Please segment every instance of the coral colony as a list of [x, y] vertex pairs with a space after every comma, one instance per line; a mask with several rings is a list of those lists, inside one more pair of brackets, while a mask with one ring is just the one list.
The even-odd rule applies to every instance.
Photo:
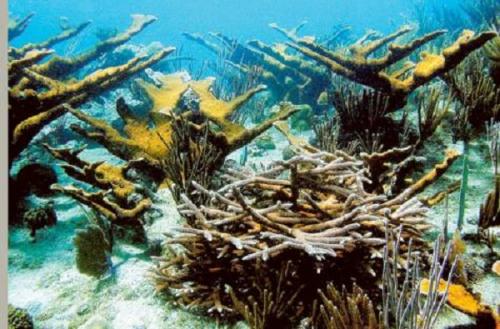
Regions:
[[[245, 43], [220, 33], [185, 33], [186, 40], [208, 49], [216, 57], [215, 78], [192, 78], [186, 71], [172, 70], [183, 65], [174, 47], [152, 47], [146, 55], [122, 51], [129, 41], [157, 20], [151, 15], [133, 15], [131, 25], [124, 31], [101, 31], [98, 44], [76, 55], [59, 56], [51, 49], [59, 43], [77, 37], [91, 22], [63, 27], [61, 33], [38, 43], [8, 48], [9, 148], [11, 173], [11, 229], [25, 227], [35, 248], [41, 238], [37, 232], [58, 227], [57, 206], [52, 202], [32, 204], [33, 197], [48, 198], [64, 195], [80, 203], [89, 223], [73, 232], [76, 268], [96, 280], [113, 273], [113, 247], [132, 235], [138, 244], [148, 240], [146, 228], [157, 216], [158, 191], [169, 188], [183, 222], [164, 231], [165, 236], [155, 256], [150, 256], [150, 280], [162, 301], [231, 324], [242, 320], [251, 328], [370, 328], [434, 328], [448, 308], [469, 315], [474, 328], [498, 328], [500, 320], [496, 306], [483, 301], [473, 287], [474, 277], [499, 268], [495, 229], [500, 219], [500, 177], [498, 172], [500, 113], [498, 16], [480, 15], [498, 9], [498, 2], [482, 0], [478, 6], [464, 8], [479, 33], [468, 29], [454, 33], [435, 28], [421, 16], [420, 27], [405, 25], [386, 36], [371, 30], [357, 40], [348, 26], [337, 26], [330, 36], [300, 36], [303, 24], [291, 29], [269, 24], [284, 40], [271, 45], [255, 39]], [[493, 164], [491, 188], [480, 204], [467, 204], [471, 154], [484, 141], [483, 155]], [[111, 122], [84, 106], [118, 87], [127, 89], [144, 104], [141, 109], [122, 96], [116, 99], [116, 119]], [[23, 310], [10, 305], [9, 320], [11, 328], [32, 328], [36, 319]], [[36, 16], [32, 14], [9, 23], [9, 41], [19, 37]], [[277, 148], [276, 137], [287, 145], [282, 158], [260, 164], [251, 159]], [[465, 206], [477, 209], [477, 224], [473, 230], [464, 230]], [[88, 146], [106, 149], [109, 155], [93, 161], [83, 156]], [[66, 117], [71, 122], [60, 127], [66, 136], [39, 137]], [[484, 263], [478, 266], [468, 250], [485, 245]], [[459, 218], [449, 218], [448, 202], [457, 191]], [[447, 204], [443, 219], [430, 219], [431, 208]], [[451, 136], [463, 149], [443, 147], [443, 136]], [[26, 155], [35, 148], [48, 160], [45, 164]], [[456, 181], [445, 179], [454, 165], [461, 173]], [[243, 152], [239, 163], [229, 158], [235, 152]], [[310, 139], [300, 133], [311, 130]]]

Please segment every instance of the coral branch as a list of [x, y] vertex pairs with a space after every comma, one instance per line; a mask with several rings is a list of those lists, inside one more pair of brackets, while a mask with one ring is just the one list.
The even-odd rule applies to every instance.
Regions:
[[[320, 152], [301, 153], [285, 161], [278, 161], [265, 171], [258, 173], [230, 170], [225, 171], [222, 178], [227, 184], [216, 191], [205, 188], [193, 181], [193, 195], [201, 195], [196, 203], [185, 195], [181, 196], [182, 201], [178, 208], [181, 215], [187, 219], [188, 225], [169, 232], [167, 243], [184, 247], [173, 260], [162, 260], [154, 272], [158, 289], [179, 296], [178, 301], [183, 304], [205, 306], [209, 309], [220, 309], [223, 314], [229, 312], [226, 301], [229, 294], [220, 288], [226, 284], [241, 291], [247, 291], [259, 266], [272, 266], [283, 261], [291, 261], [306, 278], [324, 273], [325, 278], [337, 278], [346, 272], [341, 266], [349, 267], [349, 278], [364, 275], [368, 276], [362, 282], [373, 280], [378, 275], [374, 268], [382, 269], [381, 251], [386, 243], [386, 234], [400, 227], [399, 241], [403, 250], [410, 248], [404, 241], [411, 239], [414, 246], [426, 249], [421, 235], [430, 227], [425, 220], [426, 207], [415, 198], [408, 198], [423, 189], [440, 176], [455, 155], [450, 153], [450, 158], [422, 179], [417, 188], [411, 187], [412, 194], [404, 193], [393, 197], [382, 189], [369, 190], [364, 187], [369, 184], [367, 163], [339, 151], [334, 153]], [[384, 155], [370, 156], [365, 158], [401, 162], [405, 152], [394, 151]], [[245, 316], [251, 314], [242, 308], [241, 302], [235, 301], [236, 307]], [[239, 273], [246, 273], [244, 281]], [[360, 260], [352, 263], [352, 257]]]
[[140, 221], [140, 216], [152, 205], [151, 200], [147, 197], [137, 200], [137, 196], [144, 190], [127, 178], [126, 173], [128, 166], [115, 166], [104, 162], [90, 163], [81, 159], [79, 155], [86, 147], [80, 147], [76, 149], [61, 148], [57, 149], [45, 144], [43, 145], [55, 159], [65, 162], [61, 166], [67, 175], [76, 180], [87, 184], [102, 191], [93, 193], [87, 192], [82, 189], [71, 186], [65, 187], [58, 185], [52, 186], [53, 190], [63, 193], [92, 208], [109, 220], [116, 222], [118, 224], [138, 224]]
[[91, 22], [89, 21], [80, 24], [76, 27], [63, 30], [61, 33], [42, 42], [38, 43], [30, 43], [25, 45], [20, 48], [9, 48], [9, 55], [15, 58], [19, 58], [24, 56], [29, 51], [37, 49], [50, 48], [55, 45], [61, 42], [69, 39], [77, 35], [82, 32], [85, 28], [89, 26]]
[[[362, 40], [348, 48], [350, 55], [337, 51], [330, 51], [310, 38], [299, 38], [294, 31], [288, 31], [275, 24], [271, 26], [292, 41], [288, 45], [305, 55], [325, 65], [333, 72], [354, 81], [398, 97], [403, 98], [415, 89], [431, 80], [435, 77], [447, 72], [454, 68], [472, 52], [482, 46], [497, 35], [495, 32], [484, 32], [476, 36], [472, 31], [465, 30], [459, 38], [450, 46], [444, 49], [440, 55], [436, 55], [422, 52], [421, 59], [414, 67], [410, 76], [403, 79], [399, 74], [391, 75], [385, 72], [390, 66], [412, 54], [416, 49], [442, 35], [446, 31], [437, 31], [429, 33], [406, 44], [401, 45], [390, 43], [395, 39], [411, 31], [410, 27], [406, 26], [390, 35], [367, 42]], [[370, 54], [383, 46], [387, 46], [388, 50], [384, 56], [377, 58], [369, 58]]]
[[146, 27], [155, 21], [156, 21], [156, 17], [149, 15], [132, 15], [133, 22], [129, 28], [123, 32], [117, 35], [99, 43], [93, 48], [80, 55], [71, 58], [55, 57], [43, 64], [38, 65], [34, 70], [39, 73], [54, 78], [61, 78], [70, 74], [81, 68], [87, 64], [93, 61], [103, 54], [109, 52], [128, 41], [135, 35], [141, 32]]
[[[174, 50], [173, 48], [166, 48], [147, 58], [134, 58], [125, 64], [96, 71], [83, 79], [79, 81], [69, 83], [58, 79], [65, 76], [72, 70], [59, 70], [56, 76], [47, 73], [41, 67], [53, 61], [39, 65], [35, 65], [53, 52], [44, 48], [38, 49], [36, 45], [28, 45], [19, 53], [23, 56], [19, 58], [9, 57], [9, 116], [10, 162], [14, 159], [30, 142], [35, 135], [47, 124], [65, 113], [67, 108], [65, 104], [75, 107], [82, 104], [99, 93], [109, 89], [136, 73], [160, 61]], [[81, 65], [85, 65], [98, 56], [113, 49], [113, 47], [126, 41], [133, 35], [141, 31], [143, 27], [152, 22], [152, 18], [148, 16], [138, 16], [130, 29], [122, 35], [116, 37], [106, 46], [97, 46], [92, 56], [86, 56], [84, 62], [79, 60]], [[43, 45], [51, 45], [64, 39], [73, 37], [87, 25], [83, 24], [52, 39], [47, 40]]]
[[11, 41], [21, 35], [25, 30], [28, 26], [31, 19], [34, 15], [34, 13], [30, 13], [23, 18], [19, 20], [15, 20], [9, 21], [8, 30], [8, 40]]

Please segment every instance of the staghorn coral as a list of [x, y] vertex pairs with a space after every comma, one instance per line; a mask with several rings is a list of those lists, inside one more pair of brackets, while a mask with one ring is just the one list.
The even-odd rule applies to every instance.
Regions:
[[[150, 114], [152, 124], [146, 120], [135, 116], [122, 99], [117, 100], [117, 111], [125, 124], [123, 134], [106, 122], [96, 119], [81, 111], [67, 107], [68, 111], [82, 121], [89, 125], [91, 129], [76, 125], [72, 125], [72, 129], [78, 133], [101, 144], [113, 154], [127, 161], [141, 159], [149, 170], [158, 173], [157, 181], [161, 182], [166, 178], [161, 166], [161, 162], [170, 156], [173, 126], [173, 114], [177, 113], [190, 121], [189, 126], [194, 131], [203, 131], [203, 124], [198, 124], [199, 119], [205, 119], [210, 123], [211, 127], [208, 132], [207, 140], [221, 153], [222, 158], [248, 143], [268, 129], [278, 120], [284, 120], [301, 109], [289, 103], [281, 103], [278, 112], [258, 125], [248, 129], [230, 119], [231, 115], [247, 102], [255, 94], [265, 89], [265, 86], [259, 86], [229, 101], [224, 101], [216, 98], [211, 91], [213, 79], [209, 79], [198, 81], [185, 81], [183, 74], [174, 74], [161, 77], [162, 87], [140, 81], [140, 84], [151, 101], [152, 107]], [[194, 98], [192, 107], [186, 107], [183, 99], [188, 96]]]
[[85, 23], [73, 29], [66, 29], [59, 35], [38, 44], [28, 44], [20, 48], [9, 47], [8, 77], [9, 87], [9, 139], [10, 143], [9, 152], [10, 164], [15, 159], [45, 125], [66, 113], [67, 105], [77, 107], [96, 95], [113, 87], [138, 72], [158, 62], [174, 50], [166, 47], [148, 58], [134, 58], [122, 65], [100, 69], [79, 80], [72, 79], [71, 75], [84, 66], [129, 40], [133, 36], [141, 31], [155, 20], [154, 16], [134, 15], [132, 24], [126, 31], [98, 44], [93, 48], [77, 56], [69, 58], [54, 56], [45, 62], [54, 52], [47, 48], [74, 36], [82, 31], [89, 23]]
[[[471, 30], [464, 30], [453, 44], [442, 50], [441, 54], [422, 53], [420, 61], [416, 64], [408, 63], [400, 69], [390, 71], [391, 67], [396, 63], [411, 55], [415, 50], [446, 33], [442, 30], [431, 32], [404, 44], [396, 44], [392, 41], [411, 32], [412, 28], [408, 26], [404, 26], [390, 35], [373, 38], [373, 32], [369, 32], [363, 37], [343, 51], [332, 51], [315, 42], [313, 37], [299, 37], [296, 30], [287, 30], [280, 27], [276, 24], [272, 24], [273, 28], [280, 32], [290, 40], [287, 45], [307, 56], [326, 66], [333, 72], [353, 81], [375, 89], [393, 96], [394, 105], [390, 107], [399, 108], [406, 100], [406, 96], [419, 87], [427, 83], [434, 78], [452, 70], [472, 52], [481, 47], [496, 36], [496, 32], [484, 32], [476, 36]], [[388, 50], [382, 57], [370, 58], [374, 53], [386, 46]]]
[[145, 187], [140, 186], [128, 178], [127, 174], [130, 164], [123, 166], [116, 166], [104, 162], [90, 163], [83, 160], [78, 156], [85, 148], [85, 146], [74, 149], [63, 148], [55, 149], [44, 143], [44, 146], [54, 158], [63, 162], [61, 166], [67, 175], [78, 181], [89, 185], [100, 190], [96, 192], [91, 191], [89, 192], [82, 188], [71, 186], [62, 186], [58, 184], [51, 185], [52, 190], [65, 194], [90, 207], [110, 221], [119, 225], [141, 225], [140, 216], [151, 207], [152, 202]]
[[[153, 274], [158, 290], [171, 294], [179, 304], [210, 310], [216, 314], [232, 314], [231, 301], [223, 286], [228, 285], [242, 293], [251, 288], [255, 276], [262, 270], [260, 266], [274, 268], [283, 261], [291, 260], [297, 270], [299, 277], [312, 285], [305, 290], [314, 291], [328, 278], [337, 277], [339, 282], [355, 280], [373, 290], [373, 283], [382, 268], [382, 252], [386, 230], [402, 226], [401, 238], [407, 239], [412, 238], [415, 245], [423, 246], [422, 234], [429, 227], [424, 218], [426, 210], [415, 196], [440, 176], [453, 161], [454, 154], [429, 173], [397, 195], [371, 193], [364, 186], [369, 183], [367, 163], [339, 151], [332, 153], [302, 153], [286, 161], [279, 161], [263, 172], [255, 174], [228, 169], [222, 177], [228, 183], [217, 190], [209, 190], [194, 182], [193, 186], [197, 193], [205, 195], [208, 201], [203, 204], [195, 204], [185, 195], [180, 195], [183, 202], [179, 207], [180, 212], [190, 224], [167, 233], [169, 246], [179, 245], [184, 248], [173, 250], [173, 257], [159, 259]], [[310, 308], [313, 297], [308, 293], [298, 299]], [[352, 257], [358, 258], [359, 262], [351, 262]], [[407, 245], [401, 245], [402, 251], [407, 250]], [[349, 277], [343, 275], [348, 270]]]
[[25, 17], [18, 19], [9, 19], [8, 28], [8, 40], [11, 41], [21, 35], [28, 26], [30, 21], [34, 15], [34, 13], [29, 13], [31, 14], [27, 14]]
[[[269, 86], [277, 98], [301, 104], [315, 105], [322, 92], [327, 88], [330, 79], [327, 71], [319, 67], [315, 63], [304, 57], [290, 52], [288, 47], [283, 44], [268, 45], [258, 40], [253, 40], [246, 43], [242, 43], [218, 33], [212, 33], [205, 37], [199, 34], [185, 33], [185, 37], [203, 46], [219, 56], [223, 54], [227, 63], [236, 70], [248, 76], [257, 69], [259, 73], [259, 81]], [[300, 24], [296, 29], [300, 29], [304, 24]]]

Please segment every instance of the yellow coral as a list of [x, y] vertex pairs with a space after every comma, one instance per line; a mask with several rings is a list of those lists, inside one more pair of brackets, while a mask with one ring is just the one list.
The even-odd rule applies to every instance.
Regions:
[[178, 73], [164, 76], [158, 79], [162, 83], [162, 87], [160, 88], [152, 84], [139, 80], [139, 85], [143, 88], [150, 98], [153, 104], [151, 112], [168, 113], [175, 109], [183, 93], [187, 90], [188, 86], [184, 81], [182, 73]]
[[437, 55], [426, 52], [422, 52], [421, 56], [421, 60], [415, 67], [414, 71], [414, 75], [415, 79], [429, 79], [436, 71], [441, 70], [445, 67], [445, 58], [441, 55]]
[[95, 170], [96, 180], [101, 183], [111, 185], [114, 194], [118, 199], [126, 200], [128, 196], [134, 192], [135, 188], [134, 184], [130, 181], [125, 178], [123, 174], [123, 167], [117, 166], [112, 165], [107, 163], [101, 163]]
[[[481, 305], [479, 301], [474, 295], [467, 291], [465, 287], [458, 284], [454, 284], [450, 283], [449, 286], [447, 301], [449, 305], [458, 310], [462, 312], [473, 316], [477, 316], [481, 308]], [[420, 291], [424, 294], [428, 294], [429, 290], [430, 283], [428, 279], [422, 279], [420, 286]], [[443, 294], [446, 290], [447, 282], [441, 279], [439, 283], [438, 292]]]
[[498, 260], [493, 264], [492, 268], [492, 272], [499, 276], [500, 276], [500, 261]]

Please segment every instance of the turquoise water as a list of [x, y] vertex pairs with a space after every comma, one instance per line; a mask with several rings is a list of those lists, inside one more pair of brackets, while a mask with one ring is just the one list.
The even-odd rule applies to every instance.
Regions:
[[[338, 0], [288, 1], [284, 0], [272, 1], [263, 0], [251, 1], [233, 1], [229, 0], [207, 1], [198, 0], [192, 1], [122, 1], [118, 2], [111, 0], [101, 1], [97, 4], [93, 1], [77, 1], [73, 3], [64, 1], [15, 1], [9, 1], [9, 11], [11, 15], [22, 15], [31, 12], [37, 13], [38, 19], [34, 20], [25, 34], [14, 42], [20, 44], [30, 41], [38, 41], [59, 30], [59, 17], [67, 17], [74, 24], [89, 20], [93, 22], [88, 32], [90, 38], [82, 38], [82, 48], [94, 42], [91, 31], [97, 27], [110, 28], [125, 28], [129, 22], [129, 15], [136, 13], [149, 14], [158, 17], [158, 22], [149, 27], [147, 33], [142, 33], [136, 37], [137, 42], [148, 42], [159, 41], [166, 45], [182, 46], [190, 53], [196, 54], [199, 50], [181, 36], [181, 32], [220, 32], [240, 40], [259, 39], [268, 42], [280, 40], [278, 34], [267, 27], [269, 23], [275, 22], [285, 27], [294, 26], [303, 21], [309, 22], [303, 32], [318, 35], [329, 33], [335, 24], [350, 24], [357, 33], [361, 33], [367, 29], [374, 29], [386, 33], [406, 22], [412, 9], [412, 1], [384, 0], [360, 0], [346, 1]], [[452, 10], [458, 10], [460, 1], [446, 1], [446, 5]], [[444, 1], [426, 1], [442, 5]]]

